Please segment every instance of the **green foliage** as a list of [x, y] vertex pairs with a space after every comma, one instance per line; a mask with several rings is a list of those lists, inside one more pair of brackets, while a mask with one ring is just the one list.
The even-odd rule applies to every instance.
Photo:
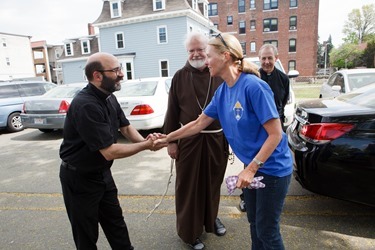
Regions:
[[374, 40], [370, 42], [367, 44], [367, 48], [364, 50], [362, 58], [368, 68], [375, 68], [375, 38]]
[[343, 32], [347, 37], [343, 41], [353, 43], [359, 44], [367, 40], [367, 36], [375, 33], [375, 7], [374, 3], [369, 5], [364, 5], [361, 10], [359, 9], [354, 9], [348, 14], [348, 19], [345, 23], [344, 27]]
[[364, 64], [362, 58], [362, 50], [355, 44], [347, 44], [343, 44], [343, 45], [337, 49], [333, 49], [330, 55], [330, 60], [331, 66], [336, 67], [339, 69], [342, 68], [351, 68], [364, 66]]

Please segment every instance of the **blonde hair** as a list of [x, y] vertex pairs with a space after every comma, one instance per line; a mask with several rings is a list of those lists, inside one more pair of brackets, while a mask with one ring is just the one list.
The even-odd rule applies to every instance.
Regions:
[[220, 53], [229, 52], [232, 59], [235, 64], [237, 64], [239, 71], [249, 74], [253, 74], [260, 77], [260, 74], [257, 65], [247, 60], [244, 60], [242, 47], [238, 39], [234, 36], [229, 34], [221, 33], [214, 37], [209, 40], [208, 45], [214, 46], [216, 50]]

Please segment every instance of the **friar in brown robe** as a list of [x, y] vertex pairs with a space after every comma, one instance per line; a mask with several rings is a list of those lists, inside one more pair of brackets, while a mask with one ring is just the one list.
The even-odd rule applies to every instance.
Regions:
[[[168, 144], [168, 152], [171, 157], [176, 159], [176, 172], [175, 199], [177, 222], [177, 232], [179, 236], [184, 242], [191, 244], [202, 234], [204, 229], [207, 232], [214, 232], [214, 224], [218, 214], [219, 203], [220, 199], [220, 190], [226, 169], [228, 157], [228, 145], [220, 125], [219, 121], [214, 121], [212, 124], [199, 134]], [[209, 69], [204, 65], [198, 63], [201, 67], [194, 66], [194, 58], [206, 57], [204, 49], [199, 46], [194, 47], [194, 43], [190, 43], [194, 49], [190, 49], [186, 44], [189, 54], [189, 58], [185, 66], [181, 69], [177, 71], [173, 77], [169, 95], [168, 108], [164, 125], [164, 132], [167, 134], [196, 119], [202, 112], [209, 103], [219, 85], [223, 82], [221, 78], [214, 78], [210, 77]]]

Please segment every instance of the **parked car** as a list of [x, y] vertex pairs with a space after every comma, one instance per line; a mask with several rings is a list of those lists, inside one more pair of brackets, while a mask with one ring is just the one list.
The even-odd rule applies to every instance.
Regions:
[[294, 154], [295, 163], [294, 172], [297, 181], [307, 190], [320, 194], [344, 200], [375, 206], [375, 87], [375, 83], [334, 98], [316, 99], [298, 103], [293, 123], [288, 127], [287, 132], [289, 145]]
[[[288, 101], [284, 109], [284, 113], [285, 117], [284, 126], [285, 127], [289, 126], [293, 120], [293, 117], [295, 109], [295, 105], [296, 101], [294, 92], [292, 88], [292, 84], [290, 84], [290, 93]], [[258, 57], [250, 57], [245, 59], [261, 67], [261, 64]], [[280, 60], [278, 59], [275, 64], [275, 67], [284, 73], [286, 73], [282, 64]], [[295, 70], [291, 70], [288, 74], [289, 78], [294, 78], [299, 76], [299, 72]]]
[[20, 114], [21, 113], [24, 101], [30, 100], [38, 97], [44, 94], [51, 89], [55, 88], [57, 85], [50, 82], [40, 81], [8, 81], [4, 82], [0, 82], [0, 128], [6, 128], [9, 132], [14, 132], [23, 130], [23, 125], [21, 121]]
[[79, 91], [87, 85], [87, 83], [70, 83], [72, 84], [60, 85], [43, 95], [36, 99], [25, 101], [22, 110], [21, 117], [24, 128], [35, 128], [41, 131], [46, 133], [51, 132], [57, 129], [63, 129], [64, 124], [67, 111], [73, 98], [77, 95]]
[[375, 69], [373, 68], [371, 69], [346, 69], [337, 71], [331, 75], [327, 81], [323, 83], [320, 92], [319, 98], [335, 97], [341, 94], [348, 93], [354, 90], [365, 86], [375, 82]]
[[114, 93], [118, 100], [127, 118], [134, 127], [138, 130], [142, 130], [159, 129], [163, 127], [165, 114], [167, 109], [169, 88], [171, 84], [171, 77], [158, 77], [156, 78], [146, 78], [134, 80], [130, 80], [123, 83], [121, 90]]

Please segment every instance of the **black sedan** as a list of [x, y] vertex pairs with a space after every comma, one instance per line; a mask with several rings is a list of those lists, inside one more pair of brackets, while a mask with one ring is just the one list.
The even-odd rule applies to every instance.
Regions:
[[375, 206], [375, 83], [332, 99], [319, 99], [301, 102], [297, 104], [294, 121], [287, 130], [289, 145], [294, 153], [295, 162], [294, 173], [297, 181], [306, 189], [312, 192], [344, 200]]

